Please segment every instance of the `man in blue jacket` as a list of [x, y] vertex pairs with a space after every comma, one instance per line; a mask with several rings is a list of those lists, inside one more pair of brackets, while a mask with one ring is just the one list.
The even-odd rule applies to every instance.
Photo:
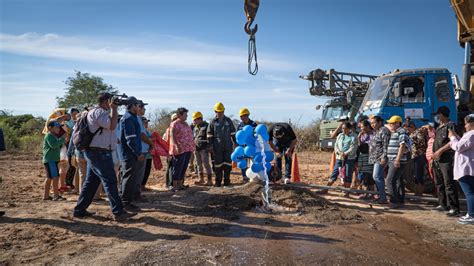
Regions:
[[132, 204], [132, 201], [137, 192], [137, 188], [136, 183], [139, 177], [138, 175], [141, 173], [138, 169], [144, 159], [144, 155], [142, 154], [141, 129], [137, 116], [139, 111], [138, 106], [140, 102], [134, 97], [128, 97], [127, 111], [121, 119], [120, 122], [120, 154], [122, 169], [121, 196], [124, 207], [127, 211], [134, 212], [140, 211], [139, 207]]

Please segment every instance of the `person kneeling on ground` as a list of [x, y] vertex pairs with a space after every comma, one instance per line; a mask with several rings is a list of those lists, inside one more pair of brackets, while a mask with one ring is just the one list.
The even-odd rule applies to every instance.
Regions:
[[297, 138], [291, 126], [287, 123], [276, 123], [271, 125], [268, 130], [269, 138], [268, 142], [271, 148], [276, 154], [276, 166], [280, 172], [282, 168], [282, 157], [286, 158], [285, 159], [285, 174], [284, 183], [286, 184], [290, 183], [291, 178], [291, 174], [292, 156], [296, 146], [297, 142]]

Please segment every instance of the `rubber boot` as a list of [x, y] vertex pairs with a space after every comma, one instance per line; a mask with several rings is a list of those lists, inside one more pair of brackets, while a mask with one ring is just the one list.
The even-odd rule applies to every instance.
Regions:
[[213, 175], [209, 174], [208, 173], [206, 186], [212, 186], [212, 176]]
[[225, 165], [223, 166], [224, 178], [224, 186], [229, 186], [231, 184], [230, 180], [231, 166], [227, 165]]
[[217, 187], [221, 187], [222, 183], [223, 174], [223, 170], [222, 167], [215, 167], [215, 176], [216, 174], [215, 182], [214, 186]]
[[204, 184], [204, 173], [199, 173], [199, 177], [200, 179], [194, 183], [197, 185], [201, 185]]

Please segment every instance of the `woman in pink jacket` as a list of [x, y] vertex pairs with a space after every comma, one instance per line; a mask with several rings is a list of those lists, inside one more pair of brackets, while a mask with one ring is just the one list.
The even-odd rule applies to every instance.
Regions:
[[458, 222], [462, 224], [474, 224], [474, 114], [471, 114], [465, 117], [465, 133], [461, 139], [454, 131], [449, 130], [450, 146], [455, 151], [454, 166], [454, 179], [459, 182], [466, 197], [467, 207], [467, 214], [459, 219]]

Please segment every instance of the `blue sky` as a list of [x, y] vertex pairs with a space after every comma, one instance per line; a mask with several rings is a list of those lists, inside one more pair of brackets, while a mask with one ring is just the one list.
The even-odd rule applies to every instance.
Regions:
[[77, 70], [103, 77], [105, 82], [128, 94], [150, 103], [149, 109], [186, 107], [191, 111], [200, 110], [207, 119], [212, 116], [212, 107], [217, 100], [225, 104], [227, 114], [237, 117], [240, 107], [248, 107], [254, 119], [272, 121], [291, 121], [305, 124], [321, 116], [313, 107], [326, 101], [309, 95], [307, 83], [297, 77], [317, 68], [378, 75], [397, 68], [445, 67], [458, 75], [463, 61], [463, 51], [456, 39], [456, 18], [447, 0], [261, 0], [256, 20], [259, 30], [256, 36], [260, 72], [255, 77], [247, 74], [247, 36], [243, 30], [245, 20], [242, 0], [179, 0], [169, 1], [57, 0], [0, 0], [0, 108], [12, 111], [16, 114], [29, 113], [46, 117], [56, 105], [55, 97], [64, 95], [64, 81]]

